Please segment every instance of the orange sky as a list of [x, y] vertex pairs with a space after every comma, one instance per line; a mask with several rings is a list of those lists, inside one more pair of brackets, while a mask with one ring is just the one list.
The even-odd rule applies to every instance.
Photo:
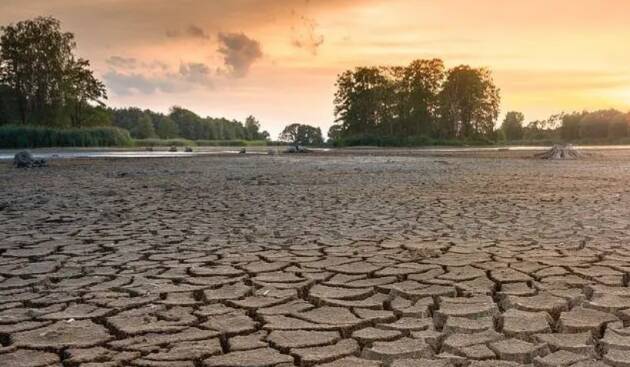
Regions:
[[525, 113], [527, 120], [543, 118], [555, 112], [612, 107], [630, 110], [630, 20], [630, 0], [534, 0], [526, 1], [486, 0], [207, 0], [1, 0], [0, 5], [0, 25], [39, 15], [52, 15], [62, 20], [65, 29], [76, 33], [79, 55], [90, 59], [98, 74], [108, 84], [111, 106], [135, 105], [166, 112], [170, 106], [177, 104], [204, 115], [242, 119], [249, 114], [255, 115], [275, 138], [284, 125], [294, 122], [308, 123], [321, 126], [325, 132], [334, 119], [332, 102], [336, 75], [345, 69], [360, 65], [405, 64], [416, 58], [442, 57], [449, 67], [462, 63], [491, 68], [502, 93], [502, 111], [517, 110]]

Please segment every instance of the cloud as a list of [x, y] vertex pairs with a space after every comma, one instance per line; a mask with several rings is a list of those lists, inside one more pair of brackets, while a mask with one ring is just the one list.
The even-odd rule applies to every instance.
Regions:
[[173, 80], [167, 77], [151, 77], [138, 73], [124, 73], [114, 70], [109, 70], [104, 76], [105, 81], [108, 88], [117, 95], [122, 96], [126, 96], [139, 93], [140, 94], [153, 94], [157, 92], [169, 93], [173, 93], [179, 90]]
[[168, 29], [166, 32], [166, 36], [169, 38], [178, 38], [183, 37], [199, 39], [207, 40], [211, 38], [206, 32], [206, 31], [197, 25], [191, 24], [185, 30], [173, 29]]
[[191, 37], [196, 38], [209, 39], [209, 35], [205, 33], [205, 31], [201, 28], [195, 25], [191, 25], [187, 28], [186, 33]]
[[206, 65], [202, 63], [186, 63], [180, 65], [179, 73], [183, 81], [190, 83], [197, 84], [204, 86], [212, 87], [213, 85], [211, 77], [211, 69]]
[[132, 69], [136, 68], [137, 64], [137, 59], [130, 57], [114, 56], [110, 56], [106, 61], [107, 64], [116, 68]]
[[209, 89], [213, 88], [212, 72], [211, 68], [204, 64], [200, 63], [181, 63], [177, 71], [170, 70], [164, 68], [163, 64], [156, 61], [152, 63], [138, 63], [144, 68], [140, 71], [135, 71], [131, 72], [127, 69], [122, 69], [111, 68], [103, 77], [108, 88], [115, 94], [119, 96], [125, 96], [137, 94], [151, 95], [157, 93], [177, 93], [190, 91], [201, 87]]
[[263, 55], [259, 42], [246, 36], [244, 33], [221, 33], [218, 34], [219, 45], [218, 52], [224, 56], [224, 63], [227, 70], [227, 74], [235, 78], [241, 78], [247, 75], [252, 64]]
[[290, 26], [293, 34], [293, 38], [291, 42], [294, 47], [307, 50], [309, 52], [313, 55], [316, 55], [318, 49], [324, 42], [324, 36], [316, 32], [317, 24], [315, 20], [306, 16], [299, 16], [297, 19], [297, 25]]

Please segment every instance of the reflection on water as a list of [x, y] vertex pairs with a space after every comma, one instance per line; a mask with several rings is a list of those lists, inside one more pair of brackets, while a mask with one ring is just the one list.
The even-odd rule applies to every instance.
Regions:
[[[239, 154], [239, 150], [227, 148], [202, 148], [194, 152], [147, 151], [116, 149], [109, 150], [105, 149], [62, 149], [49, 148], [30, 150], [35, 158], [54, 159], [83, 158], [166, 158], [189, 157], [204, 155], [229, 154]], [[521, 151], [533, 151], [550, 149], [550, 146], [511, 146], [507, 147], [448, 147], [414, 148], [395, 148], [361, 147], [345, 148], [341, 149], [319, 148], [311, 149], [320, 152], [333, 152], [337, 151], [348, 152], [382, 151], [393, 152], [399, 151], [408, 152], [412, 151], [427, 152], [462, 152]], [[574, 146], [578, 149], [589, 150], [611, 150], [630, 149], [630, 145], [610, 145], [608, 146]], [[259, 155], [266, 154], [269, 149], [277, 153], [283, 151], [284, 147], [276, 147], [248, 149], [247, 154]], [[0, 154], [0, 160], [11, 160], [19, 150], [2, 150]]]

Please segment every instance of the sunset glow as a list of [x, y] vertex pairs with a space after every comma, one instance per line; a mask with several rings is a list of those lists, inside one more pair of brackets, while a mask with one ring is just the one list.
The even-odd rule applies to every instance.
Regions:
[[[242, 119], [253, 113], [275, 137], [284, 125], [293, 122], [309, 123], [327, 129], [334, 120], [332, 103], [336, 76], [344, 70], [361, 65], [402, 65], [419, 58], [442, 58], [448, 67], [463, 63], [491, 68], [502, 98], [501, 111], [515, 110], [524, 112], [527, 121], [542, 118], [561, 111], [606, 108], [630, 109], [630, 49], [627, 45], [630, 34], [630, 2], [623, 0], [562, 0], [521, 2], [492, 0], [469, 1], [463, 0], [435, 1], [391, 0], [336, 1], [240, 0], [138, 0], [134, 1], [112, 0], [3, 0], [0, 6], [0, 25], [40, 15], [51, 15], [61, 20], [65, 30], [76, 33], [79, 55], [90, 59], [97, 74], [107, 84], [111, 106], [137, 106], [165, 112], [173, 105], [181, 105], [204, 115]], [[239, 43], [233, 49], [228, 41]]]

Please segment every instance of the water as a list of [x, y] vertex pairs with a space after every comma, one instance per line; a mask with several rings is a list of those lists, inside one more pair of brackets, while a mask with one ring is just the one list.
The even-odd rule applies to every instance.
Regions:
[[[148, 151], [124, 149], [88, 149], [50, 148], [30, 150], [35, 158], [52, 159], [87, 158], [182, 158], [207, 155], [226, 154], [239, 154], [240, 148], [231, 149], [218, 147], [219, 148], [201, 148], [193, 152]], [[413, 151], [426, 152], [486, 152], [507, 150], [512, 151], [537, 151], [550, 149], [550, 146], [511, 146], [507, 147], [452, 147], [418, 148], [392, 148], [360, 147], [340, 149], [318, 148], [312, 149], [321, 152], [332, 152], [339, 151], [352, 152], [381, 151], [394, 152], [398, 151], [407, 152]], [[608, 146], [574, 146], [578, 149], [587, 150], [615, 150], [630, 149], [630, 145], [610, 145]], [[285, 148], [281, 147], [259, 148], [248, 149], [247, 154], [267, 154], [268, 148], [280, 153]], [[0, 160], [12, 160], [16, 152], [21, 150], [0, 150]]]

